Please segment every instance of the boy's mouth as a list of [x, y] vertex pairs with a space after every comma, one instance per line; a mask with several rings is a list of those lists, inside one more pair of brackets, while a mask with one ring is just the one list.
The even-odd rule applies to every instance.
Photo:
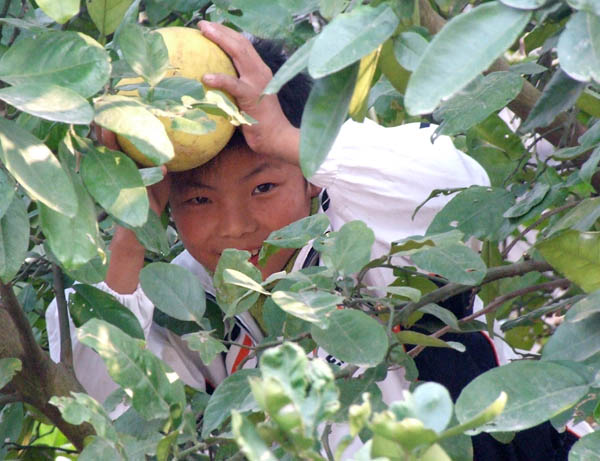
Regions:
[[260, 248], [256, 248], [258, 249], [246, 250], [251, 252], [251, 257], [249, 258], [249, 262], [255, 266], [258, 266], [258, 263]]

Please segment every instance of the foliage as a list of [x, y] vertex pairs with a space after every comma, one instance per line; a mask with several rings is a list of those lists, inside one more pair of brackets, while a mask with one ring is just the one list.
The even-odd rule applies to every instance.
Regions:
[[[599, 204], [600, 114], [600, 10], [595, 0], [382, 0], [367, 2], [343, 0], [254, 1], [226, 0], [0, 0], [0, 301], [0, 458], [165, 459], [348, 459], [345, 450], [358, 436], [364, 443], [353, 459], [425, 460], [472, 459], [470, 435], [483, 431], [502, 437], [549, 420], [559, 428], [572, 418], [596, 424], [600, 415], [598, 395], [600, 254]], [[183, 248], [167, 218], [151, 213], [145, 187], [157, 180], [157, 168], [139, 169], [127, 156], [97, 145], [91, 121], [125, 137], [157, 166], [170, 160], [174, 152], [157, 115], [170, 117], [181, 130], [194, 133], [212, 130], [203, 115], [219, 113], [237, 124], [249, 122], [216, 92], [183, 78], [164, 78], [168, 57], [157, 27], [193, 24], [204, 17], [264, 37], [282, 40], [291, 56], [264, 91], [271, 94], [304, 69], [316, 80], [301, 124], [301, 167], [307, 178], [319, 167], [348, 114], [360, 121], [365, 115], [389, 127], [412, 121], [437, 122], [437, 135], [445, 134], [486, 168], [493, 186], [432, 191], [432, 196], [453, 194], [447, 206], [435, 218], [425, 236], [399, 236], [387, 255], [370, 262], [373, 234], [366, 223], [352, 222], [328, 234], [325, 216], [315, 215], [272, 234], [261, 250], [261, 262], [281, 248], [300, 248], [312, 240], [323, 266], [261, 280], [258, 269], [247, 262], [248, 252], [227, 250], [215, 272], [218, 312], [187, 270], [166, 264]], [[211, 395], [185, 386], [165, 363], [144, 348], [142, 330], [129, 311], [110, 296], [90, 286], [104, 279], [110, 254], [107, 249], [117, 224], [132, 228], [148, 251], [140, 282], [156, 306], [206, 363], [229, 346], [223, 333], [227, 318], [247, 311], [261, 298], [268, 339], [251, 350], [261, 366], [230, 375]], [[502, 334], [522, 359], [483, 374], [466, 387], [455, 404], [442, 386], [432, 383], [418, 384], [413, 358], [426, 347], [465, 347], [439, 338], [443, 333], [493, 329], [494, 322], [501, 322]], [[78, 282], [68, 304], [81, 342], [98, 351], [113, 378], [122, 388], [100, 404], [81, 391], [66, 351], [59, 367], [48, 360], [44, 309], [56, 295], [62, 313], [68, 306], [61, 293]], [[403, 366], [413, 385], [401, 401], [386, 405], [377, 386], [391, 366]], [[457, 294], [477, 292], [482, 300], [487, 325], [472, 315], [460, 318], [438, 304]], [[367, 271], [379, 266], [394, 267], [397, 281], [374, 292], [361, 284]], [[597, 459], [600, 451], [599, 431], [576, 442], [569, 459]], [[139, 99], [115, 93], [119, 80], [140, 74]], [[343, 369], [304, 353], [317, 345], [347, 363]], [[427, 313], [437, 326], [426, 333], [406, 330]], [[345, 436], [333, 447], [328, 437], [334, 423], [346, 423]], [[118, 403], [130, 408], [115, 420], [109, 416]], [[467, 244], [472, 237], [484, 242], [480, 253]], [[411, 256], [414, 267], [400, 266], [398, 256]]]

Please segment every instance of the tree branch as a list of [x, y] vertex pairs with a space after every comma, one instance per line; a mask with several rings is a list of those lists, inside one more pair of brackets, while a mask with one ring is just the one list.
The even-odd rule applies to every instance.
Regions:
[[63, 275], [59, 266], [55, 264], [52, 264], [53, 278], [53, 289], [57, 303], [59, 323], [60, 341], [60, 362], [64, 364], [68, 369], [74, 370], [71, 338], [69, 320], [68, 308], [64, 290]]
[[14, 393], [10, 394], [8, 394], [0, 395], [0, 407], [12, 403], [14, 403], [22, 401], [22, 400], [18, 394]]
[[[556, 280], [526, 287], [496, 298], [483, 309], [473, 313], [459, 320], [459, 323], [467, 323], [481, 316], [492, 312], [499, 308], [506, 302], [512, 299], [523, 296], [530, 293], [538, 291], [549, 291], [567, 286], [571, 283], [568, 279], [564, 278]], [[430, 337], [439, 338], [453, 329], [449, 326], [446, 326], [430, 335]], [[424, 350], [425, 346], [417, 346], [407, 353], [413, 358], [415, 357]]]
[[[406, 320], [411, 314], [427, 304], [435, 303], [472, 289], [476, 287], [455, 283], [450, 283], [420, 298], [419, 302], [411, 302], [394, 315], [394, 324], [399, 324]], [[553, 269], [550, 265], [544, 261], [533, 261], [532, 260], [505, 266], [489, 268], [481, 284], [486, 284], [503, 278], [522, 275], [526, 273], [536, 271], [543, 272]]]

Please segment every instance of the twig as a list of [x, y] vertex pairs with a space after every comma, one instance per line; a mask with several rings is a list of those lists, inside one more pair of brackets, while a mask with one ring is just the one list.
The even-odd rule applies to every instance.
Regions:
[[2, 447], [7, 446], [12, 447], [19, 450], [36, 449], [41, 449], [61, 451], [62, 452], [72, 454], [77, 454], [80, 452], [77, 450], [69, 449], [58, 447], [46, 445], [22, 445], [17, 443], [11, 442], [5, 442]]
[[325, 427], [321, 440], [326, 454], [329, 461], [334, 461], [334, 457], [329, 443], [329, 435], [331, 434], [332, 430], [331, 423], [327, 423]]
[[535, 228], [545, 220], [550, 217], [554, 215], [558, 214], [577, 205], [581, 203], [581, 199], [577, 201], [573, 201], [566, 204], [557, 208], [544, 213], [533, 223], [526, 228], [518, 235], [512, 240], [510, 244], [506, 247], [502, 253], [502, 258], [506, 258], [512, 248], [530, 231]]
[[69, 321], [69, 317], [67, 301], [65, 295], [63, 277], [62, 271], [58, 265], [52, 263], [53, 280], [54, 284], [53, 289], [56, 298], [59, 322], [60, 342], [60, 362], [73, 371], [73, 359], [71, 338]]
[[[572, 282], [564, 278], [544, 283], [523, 288], [507, 294], [498, 297], [491, 302], [487, 307], [459, 320], [459, 323], [467, 323], [481, 316], [494, 311], [503, 305], [508, 300], [523, 296], [532, 292], [539, 291], [548, 291], [568, 285]], [[430, 335], [430, 337], [439, 338], [453, 329], [449, 326], [446, 326]], [[415, 357], [424, 350], [425, 346], [417, 346], [407, 353], [413, 358]]]
[[[473, 286], [454, 283], [450, 283], [424, 296], [417, 302], [412, 302], [408, 304], [394, 316], [394, 324], [398, 324], [408, 318], [411, 314], [427, 304], [438, 302], [453, 296], [473, 289]], [[551, 265], [543, 261], [534, 261], [531, 260], [523, 262], [509, 265], [489, 268], [481, 284], [486, 284], [503, 278], [522, 275], [526, 273], [535, 271], [544, 272], [552, 269]]]

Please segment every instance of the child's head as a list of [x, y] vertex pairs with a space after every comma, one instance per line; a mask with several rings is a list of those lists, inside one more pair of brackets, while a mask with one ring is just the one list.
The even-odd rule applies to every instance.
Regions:
[[[209, 270], [214, 271], [222, 251], [228, 247], [251, 251], [252, 255], [250, 261], [256, 265], [261, 244], [271, 232], [310, 214], [311, 200], [319, 191], [308, 183], [297, 166], [250, 151], [241, 132], [237, 132], [220, 154], [206, 164], [193, 170], [172, 175], [170, 201], [172, 215], [184, 245], [193, 257]], [[278, 93], [279, 102], [286, 116], [294, 126], [299, 127], [303, 109], [310, 90], [310, 80], [302, 75], [289, 82]], [[253, 44], [274, 74], [285, 60], [280, 48], [270, 42], [260, 41]], [[272, 256], [261, 270], [264, 277], [282, 269], [293, 253], [293, 250], [283, 250]]]

